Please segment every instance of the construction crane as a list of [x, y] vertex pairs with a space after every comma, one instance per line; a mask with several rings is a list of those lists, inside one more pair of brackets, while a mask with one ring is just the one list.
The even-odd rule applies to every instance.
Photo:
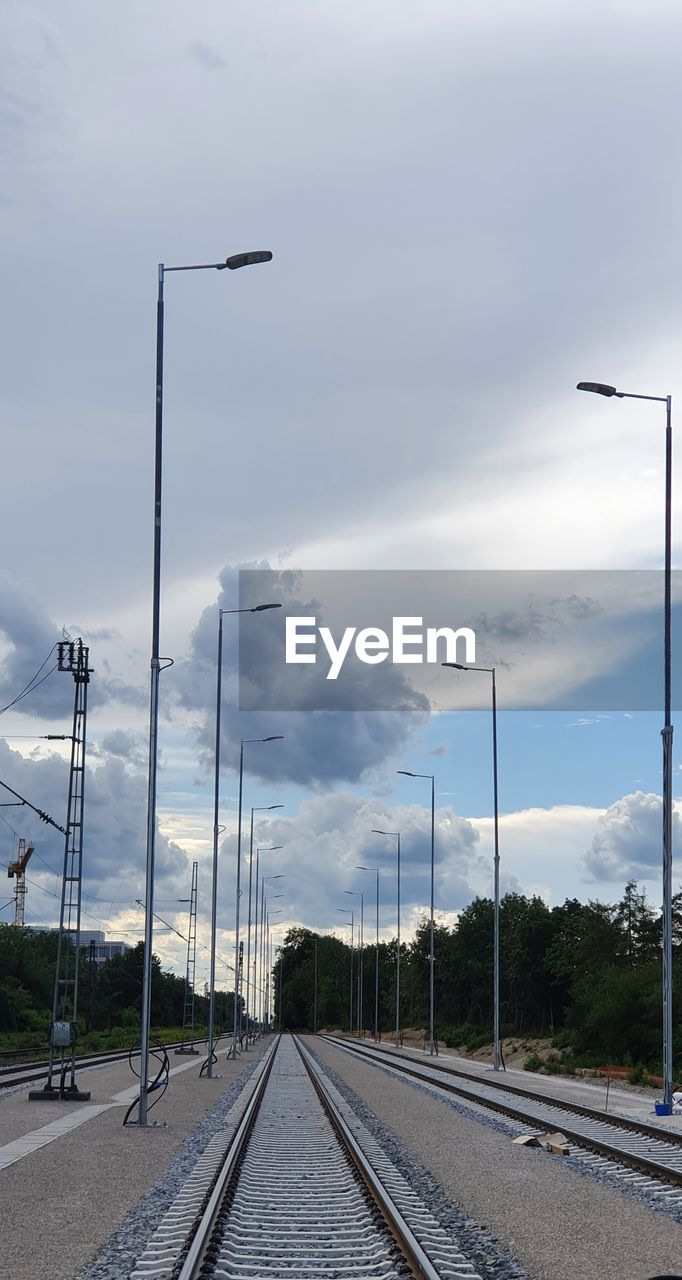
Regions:
[[15, 914], [13, 925], [23, 927], [25, 922], [25, 902], [26, 888], [25, 875], [26, 867], [34, 851], [34, 846], [26, 846], [26, 841], [22, 836], [19, 840], [18, 855], [16, 861], [10, 863], [8, 867], [8, 878], [16, 878], [14, 893]]

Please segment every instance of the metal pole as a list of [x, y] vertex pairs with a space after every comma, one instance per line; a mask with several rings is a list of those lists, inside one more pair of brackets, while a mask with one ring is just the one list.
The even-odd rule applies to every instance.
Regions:
[[236, 1058], [238, 1050], [237, 1045], [238, 1005], [240, 995], [239, 988], [239, 942], [240, 908], [241, 850], [242, 806], [243, 774], [244, 741], [240, 742], [240, 758], [238, 804], [237, 862], [235, 925], [235, 990], [233, 1016], [233, 1030], [232, 1057]]
[[265, 906], [264, 889], [265, 879], [263, 878], [261, 882], [261, 928], [259, 970], [261, 987], [260, 994], [261, 1029], [264, 1034], [265, 1031], [265, 958], [264, 953], [265, 931]]
[[434, 889], [435, 867], [435, 777], [432, 776], [431, 799], [431, 897], [430, 920], [430, 1045], [429, 1052], [433, 1057], [434, 1049]]
[[250, 953], [251, 931], [252, 889], [253, 832], [254, 824], [254, 807], [251, 807], [250, 839], [249, 848], [249, 880], [248, 903], [247, 932], [246, 986], [246, 1045], [247, 1051], [249, 1046], [250, 992]]
[[259, 998], [258, 978], [259, 974], [258, 963], [259, 923], [259, 848], [257, 845], [256, 856], [255, 910], [254, 956], [254, 970], [253, 993], [254, 1015], [256, 1026], [258, 1028]]
[[672, 762], [673, 754], [673, 726], [671, 722], [671, 565], [672, 543], [672, 442], [671, 395], [666, 400], [665, 556], [664, 577], [664, 683], [665, 723], [662, 731], [663, 753], [663, 904], [662, 934], [663, 992], [663, 1067], [664, 1103], [671, 1107], [673, 1088], [673, 1022], [672, 999], [672, 842], [673, 796]]
[[364, 1028], [364, 993], [363, 989], [364, 983], [364, 894], [361, 892], [361, 912], [360, 935], [359, 964], [359, 986], [357, 1003], [358, 1007], [357, 1012], [358, 1034], [362, 1035]]
[[279, 999], [278, 1022], [279, 1031], [282, 1033], [284, 1029], [282, 994], [283, 953], [282, 946], [280, 946], [279, 953]]
[[376, 872], [376, 937], [375, 960], [375, 1043], [379, 1041], [379, 870], [377, 867]]
[[352, 1017], [353, 1003], [353, 974], [354, 932], [354, 913], [351, 911], [351, 940], [350, 963], [350, 1003], [349, 1026], [349, 1033], [352, 1038], [353, 1031], [353, 1021]]
[[160, 661], [159, 652], [162, 479], [163, 373], [164, 307], [164, 265], [159, 263], [158, 278], [156, 347], [155, 479], [153, 553], [152, 621], [149, 751], [146, 850], [144, 961], [142, 993], [139, 1122], [140, 1128], [147, 1125], [147, 1098], [149, 1078], [149, 1042], [150, 1038], [154, 876], [159, 684]]
[[493, 758], [494, 812], [494, 1023], [493, 1070], [499, 1071], [501, 1064], [500, 1037], [500, 875], [499, 830], [498, 781], [497, 739], [496, 679], [495, 668], [492, 668], [492, 712]]
[[222, 657], [223, 635], [223, 612], [219, 609], [216, 694], [215, 739], [214, 764], [215, 769], [214, 786], [213, 860], [212, 865], [211, 921], [208, 1036], [208, 1063], [206, 1073], [207, 1078], [212, 1078], [215, 1016], [215, 982], [217, 927], [217, 904], [219, 821], [219, 789], [220, 767]]
[[317, 991], [318, 969], [318, 940], [316, 935], [314, 942], [314, 996], [313, 1019], [313, 1033], [317, 1034]]
[[396, 977], [396, 1047], [400, 1046], [400, 948], [401, 944], [400, 921], [400, 883], [401, 861], [401, 840], [400, 833], [397, 833], [397, 944]]

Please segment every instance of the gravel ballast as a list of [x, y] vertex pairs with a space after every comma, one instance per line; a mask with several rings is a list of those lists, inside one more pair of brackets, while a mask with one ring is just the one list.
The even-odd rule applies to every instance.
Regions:
[[475, 1247], [477, 1228], [489, 1234], [491, 1254], [486, 1274], [499, 1276], [528, 1274], [538, 1280], [637, 1280], [658, 1273], [679, 1273], [682, 1256], [682, 1228], [661, 1213], [652, 1212], [629, 1196], [570, 1167], [570, 1159], [512, 1145], [510, 1127], [503, 1121], [466, 1114], [457, 1102], [442, 1101], [422, 1086], [398, 1079], [382, 1068], [357, 1060], [330, 1042], [305, 1038], [319, 1060], [332, 1068], [334, 1083], [440, 1221], [450, 1212], [452, 1228], [465, 1246], [464, 1224]]

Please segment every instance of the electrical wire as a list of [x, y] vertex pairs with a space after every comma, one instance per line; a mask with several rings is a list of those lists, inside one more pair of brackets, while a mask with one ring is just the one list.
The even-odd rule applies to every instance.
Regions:
[[[168, 1086], [170, 1071], [170, 1062], [166, 1048], [160, 1041], [152, 1041], [149, 1046], [149, 1056], [155, 1061], [159, 1063], [159, 1069], [154, 1079], [147, 1086], [147, 1096], [158, 1090], [158, 1094], [149, 1105], [148, 1112], [152, 1109], [165, 1093]], [[133, 1064], [133, 1054], [141, 1050], [141, 1042], [136, 1042], [129, 1051], [129, 1064], [132, 1072], [140, 1080], [140, 1074]], [[125, 1128], [130, 1122], [130, 1117], [140, 1103], [140, 1095], [131, 1104], [126, 1112], [122, 1124]]]
[[5, 706], [0, 709], [0, 715], [7, 711], [41, 684], [51, 674], [57, 669], [57, 663], [39, 681], [38, 678], [55, 650], [58, 642], [54, 642], [47, 656], [34, 675], [23, 688], [20, 693]]

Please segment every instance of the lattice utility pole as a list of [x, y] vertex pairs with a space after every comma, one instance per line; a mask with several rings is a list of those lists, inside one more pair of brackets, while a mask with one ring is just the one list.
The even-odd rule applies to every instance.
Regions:
[[14, 926], [24, 927], [25, 922], [25, 904], [26, 888], [25, 875], [26, 867], [34, 851], [34, 846], [26, 846], [25, 838], [21, 837], [19, 842], [17, 859], [8, 865], [8, 878], [16, 878], [14, 893]]
[[[48, 1079], [43, 1089], [28, 1092], [31, 1100], [88, 1100], [91, 1093], [78, 1090], [75, 1078], [75, 1051], [77, 1027], [81, 902], [87, 695], [90, 672], [88, 665], [89, 649], [79, 640], [58, 643], [58, 670], [72, 674], [74, 681], [74, 703], [60, 915], [49, 1049]], [[70, 1084], [66, 1084], [66, 1075], [70, 1074]]]
[[[176, 1055], [198, 1054], [198, 1050], [194, 1048], [195, 986], [197, 903], [198, 862], [194, 861], [192, 865], [187, 955], [183, 1016], [182, 1046], [175, 1051]], [[189, 1044], [186, 1043], [186, 1037], [189, 1032]]]

